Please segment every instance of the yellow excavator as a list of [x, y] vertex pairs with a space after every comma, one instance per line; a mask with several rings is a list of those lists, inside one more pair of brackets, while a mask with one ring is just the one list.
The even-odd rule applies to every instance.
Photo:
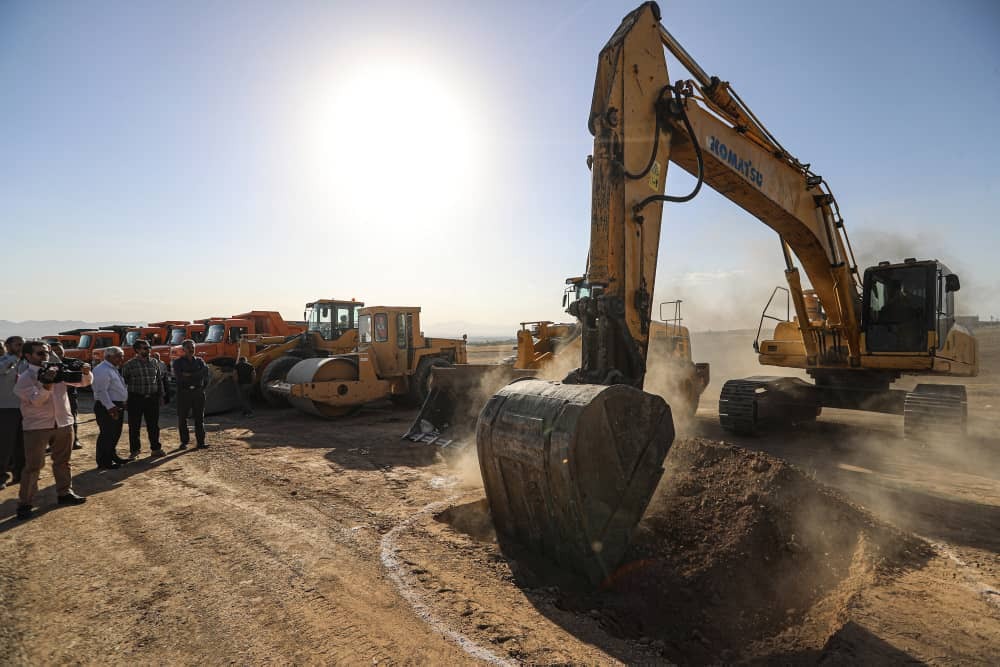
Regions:
[[[650, 341], [652, 305], [663, 203], [689, 201], [705, 183], [778, 232], [795, 319], [778, 325], [773, 339], [759, 342], [760, 362], [805, 370], [816, 382], [769, 377], [730, 381], [721, 393], [720, 418], [725, 428], [748, 431], [776, 422], [813, 418], [824, 405], [903, 413], [908, 430], [929, 427], [960, 432], [965, 420], [964, 388], [956, 385], [920, 385], [912, 392], [893, 392], [888, 386], [903, 373], [970, 376], [978, 372], [975, 338], [954, 320], [954, 294], [960, 279], [937, 260], [881, 263], [859, 275], [836, 202], [824, 179], [782, 147], [726, 81], [708, 76], [662, 25], [659, 6], [648, 1], [626, 16], [600, 54], [588, 126], [593, 136], [590, 246], [586, 277], [590, 292], [570, 305], [581, 329], [581, 365], [561, 383], [526, 378], [504, 387], [489, 400], [479, 416], [476, 438], [481, 470], [493, 521], [502, 540], [511, 539], [599, 582], [615, 570], [661, 476], [663, 461], [675, 437], [671, 410], [661, 398], [643, 391]], [[684, 195], [664, 194], [668, 161], [696, 176], [694, 190]], [[688, 70], [694, 80], [669, 80], [664, 47]], [[800, 262], [812, 288], [804, 290], [795, 259]]]

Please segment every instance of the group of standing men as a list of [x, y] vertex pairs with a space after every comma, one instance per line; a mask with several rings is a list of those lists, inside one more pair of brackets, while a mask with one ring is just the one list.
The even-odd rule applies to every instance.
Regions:
[[[59, 504], [81, 504], [86, 500], [71, 489], [70, 451], [81, 447], [76, 438], [77, 423], [76, 388], [91, 386], [94, 393], [94, 410], [99, 428], [96, 450], [97, 466], [103, 469], [116, 469], [137, 458], [140, 452], [140, 431], [144, 419], [152, 457], [165, 456], [159, 437], [159, 409], [171, 399], [166, 367], [159, 359], [150, 357], [150, 343], [141, 340], [132, 345], [137, 355], [125, 363], [122, 348], [112, 347], [105, 350], [105, 359], [93, 369], [84, 364], [80, 382], [60, 381], [55, 370], [43, 371], [45, 363], [62, 361], [62, 347], [12, 336], [0, 346], [0, 439], [0, 489], [7, 485], [9, 472], [11, 483], [20, 483], [18, 519], [31, 516], [39, 476], [46, 453], [51, 453]], [[172, 363], [176, 383], [180, 449], [186, 449], [190, 439], [187, 418], [194, 417], [197, 448], [206, 448], [204, 424], [205, 390], [209, 381], [208, 365], [195, 355], [195, 341], [185, 340], [182, 344], [184, 355]], [[126, 413], [129, 421], [129, 458], [119, 457], [116, 450]]]

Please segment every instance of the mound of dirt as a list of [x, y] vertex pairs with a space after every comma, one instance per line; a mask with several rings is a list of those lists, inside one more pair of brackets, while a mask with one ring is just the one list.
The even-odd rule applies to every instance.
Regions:
[[[505, 547], [514, 578], [541, 603], [595, 619], [608, 634], [648, 646], [667, 659], [688, 663], [743, 660], [778, 654], [793, 663], [797, 654], [814, 658], [849, 620], [847, 613], [857, 593], [881, 579], [922, 564], [933, 553], [928, 545], [881, 522], [795, 468], [772, 456], [696, 438], [677, 441], [671, 449], [662, 481], [637, 531], [624, 564], [596, 592], [529, 554]], [[437, 519], [481, 542], [492, 539], [485, 501], [454, 507]]]

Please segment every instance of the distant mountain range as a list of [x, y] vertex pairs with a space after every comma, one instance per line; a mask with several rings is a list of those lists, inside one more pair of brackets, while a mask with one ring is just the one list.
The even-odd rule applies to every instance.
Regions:
[[422, 328], [426, 336], [446, 338], [459, 338], [463, 335], [467, 335], [470, 341], [478, 342], [495, 340], [500, 341], [512, 340], [516, 339], [517, 325], [476, 324], [465, 321], [447, 321], [445, 322], [424, 322]]
[[113, 324], [137, 325], [133, 322], [120, 322], [114, 321], [94, 322], [51, 320], [31, 320], [19, 322], [0, 320], [0, 341], [12, 335], [19, 335], [26, 339], [39, 338], [43, 336], [56, 334], [62, 331], [85, 328], [94, 329]]

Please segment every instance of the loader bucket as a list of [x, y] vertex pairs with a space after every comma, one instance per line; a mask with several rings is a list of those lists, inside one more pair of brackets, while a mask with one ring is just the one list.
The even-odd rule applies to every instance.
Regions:
[[435, 445], [457, 451], [462, 443], [471, 444], [479, 414], [489, 397], [506, 384], [517, 378], [532, 377], [536, 374], [535, 370], [516, 369], [509, 365], [487, 364], [462, 364], [455, 366], [433, 368], [430, 391], [413, 423], [403, 437], [410, 440]]
[[662, 464], [675, 436], [670, 408], [663, 399], [627, 385], [574, 385], [528, 379], [505, 386], [484, 407], [478, 421], [476, 441], [485, 490], [498, 537], [513, 540], [598, 583], [612, 574], [623, 558], [634, 528], [641, 518], [663, 473]]
[[232, 369], [211, 365], [209, 383], [205, 391], [205, 415], [214, 415], [226, 413], [237, 409], [240, 405], [237, 386], [232, 376]]

